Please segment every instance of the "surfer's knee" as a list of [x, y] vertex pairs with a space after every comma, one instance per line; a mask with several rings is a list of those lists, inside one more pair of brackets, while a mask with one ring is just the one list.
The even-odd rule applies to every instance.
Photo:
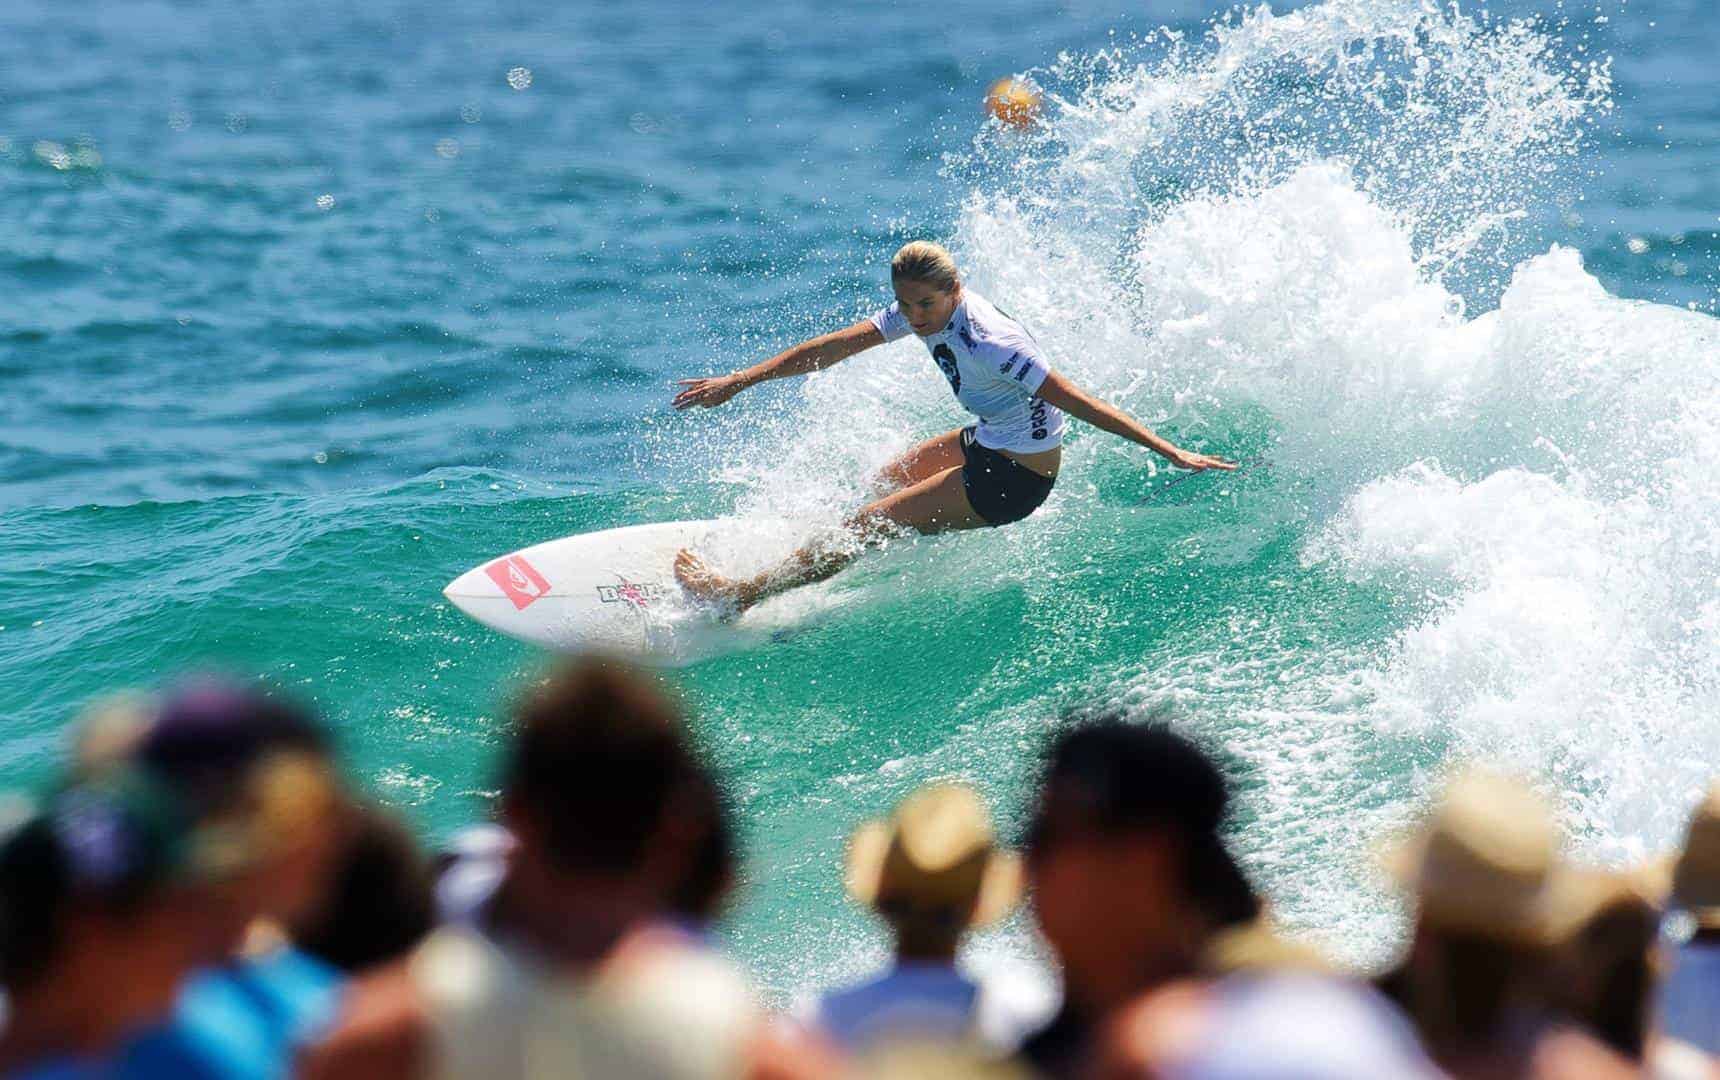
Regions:
[[[861, 548], [878, 545], [903, 532], [903, 526], [890, 514], [886, 500], [880, 500], [860, 509], [844, 521], [841, 532], [850, 547]], [[839, 536], [825, 538], [823, 542], [826, 546], [835, 544], [842, 540]]]

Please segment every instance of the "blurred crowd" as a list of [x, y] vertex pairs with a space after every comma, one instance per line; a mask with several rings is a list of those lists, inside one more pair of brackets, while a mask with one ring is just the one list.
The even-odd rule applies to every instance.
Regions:
[[[310, 712], [244, 684], [202, 680], [154, 698], [111, 701], [80, 720], [60, 777], [39, 797], [9, 801], [0, 835], [0, 1074], [8, 1077], [407, 1078], [955, 1077], [1248, 1078], [1714, 1076], [1720, 1051], [1720, 789], [1693, 810], [1681, 852], [1629, 871], [1573, 865], [1543, 796], [1522, 778], [1481, 766], [1455, 767], [1421, 823], [1380, 845], [1379, 860], [1413, 912], [1407, 947], [1389, 971], [1349, 971], [1282, 928], [1227, 846], [1232, 794], [1214, 758], [1171, 727], [1105, 715], [1063, 719], [1049, 733], [1019, 850], [1003, 843], [977, 789], [954, 779], [918, 788], [883, 818], [858, 824], [830, 869], [889, 932], [893, 959], [875, 976], [772, 1010], [710, 931], [737, 880], [739, 852], [723, 789], [689, 735], [682, 709], [657, 681], [615, 661], [587, 657], [561, 669], [518, 701], [501, 761], [494, 816], [434, 853], [348, 783], [327, 732]], [[1062, 981], [1055, 1013], [1035, 1018], [961, 962], [967, 936], [1026, 906]]]

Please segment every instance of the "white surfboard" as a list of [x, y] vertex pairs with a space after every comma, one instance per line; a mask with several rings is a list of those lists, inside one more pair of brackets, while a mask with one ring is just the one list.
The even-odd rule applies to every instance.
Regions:
[[456, 578], [443, 593], [461, 612], [502, 633], [559, 652], [595, 650], [626, 653], [660, 664], [680, 665], [768, 640], [793, 625], [780, 605], [770, 601], [726, 622], [708, 607], [691, 601], [673, 578], [672, 565], [677, 552], [688, 547], [711, 560], [724, 574], [755, 574], [790, 554], [808, 534], [807, 526], [787, 521], [712, 520], [645, 524], [571, 536], [538, 544], [486, 562]]

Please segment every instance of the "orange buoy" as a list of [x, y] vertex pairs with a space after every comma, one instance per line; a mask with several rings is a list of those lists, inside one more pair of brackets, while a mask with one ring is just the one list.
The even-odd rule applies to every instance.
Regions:
[[985, 99], [985, 107], [989, 114], [1008, 126], [1023, 128], [1031, 126], [1038, 118], [1041, 106], [1041, 95], [1038, 90], [1025, 80], [1012, 76], [997, 79], [988, 89]]

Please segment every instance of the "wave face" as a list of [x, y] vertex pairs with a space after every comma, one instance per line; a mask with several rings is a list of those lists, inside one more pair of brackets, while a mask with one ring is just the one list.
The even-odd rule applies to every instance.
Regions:
[[[1380, 959], [1399, 941], [1398, 913], [1370, 861], [1379, 834], [1403, 822], [1454, 760], [1503, 754], [1548, 788], [1584, 854], [1622, 861], [1667, 844], [1720, 752], [1720, 325], [1713, 312], [1713, 64], [1696, 52], [1708, 0], [1632, 0], [1602, 14], [1474, 17], [1434, 2], [1343, 0], [1106, 35], [1109, 6], [952, 0], [959, 37], [928, 35], [918, 12], [782, 7], [768, 28], [726, 0], [617, 20], [601, 6], [322, 2], [316, 20], [214, 8], [158, 31], [122, 5], [80, 15], [28, 0], [0, 14], [0, 60], [18, 76], [0, 146], [0, 279], [21, 302], [0, 337], [0, 651], [0, 779], [45, 782], [73, 707], [99, 691], [210, 663], [260, 673], [326, 709], [363, 783], [440, 836], [486, 812], [508, 696], [545, 662], [440, 603], [441, 585], [487, 557], [570, 532], [732, 513], [833, 523], [866, 496], [866, 476], [916, 441], [965, 422], [920, 345], [910, 341], [693, 417], [663, 408], [670, 379], [740, 365], [883, 303], [882, 258], [910, 236], [947, 237], [973, 286], [1023, 321], [1074, 379], [1182, 443], [1249, 462], [1238, 474], [1173, 477], [1143, 451], [1076, 425], [1057, 489], [1040, 513], [1013, 528], [894, 544], [839, 577], [779, 601], [800, 632], [688, 668], [678, 680], [729, 783], [750, 858], [726, 936], [775, 996], [837, 981], [878, 961], [879, 929], [842, 900], [836, 856], [852, 826], [934, 776], [974, 778], [1016, 836], [1044, 740], [1068, 710], [1100, 704], [1176, 723], [1223, 755], [1240, 786], [1234, 842], [1284, 918], [1357, 962]], [[1038, 131], [975, 130], [974, 100], [996, 73], [1031, 65], [1049, 105]], [[974, 962], [1047, 984], [1027, 918], [985, 936]], [[840, 72], [798, 42], [835, 36], [854, 51]]]
[[[1541, 243], [1535, 220], [1585, 182], [1582, 147], [1611, 107], [1610, 67], [1530, 21], [1477, 21], [1432, 4], [1336, 0], [1286, 15], [1252, 9], [1191, 34], [1168, 31], [1125, 48], [1063, 58], [1035, 74], [1053, 102], [1048, 125], [1033, 135], [990, 129], [945, 170], [964, 190], [953, 243], [971, 284], [1028, 324], [1067, 373], [1185, 444], [1258, 463], [1239, 475], [1172, 481], [1115, 439], [1080, 431], [1049, 509], [1022, 528], [919, 544], [933, 553], [870, 566], [827, 586], [831, 602], [923, 628], [952, 660], [980, 659], [948, 742], [839, 777], [874, 800], [945, 770], [984, 777], [1016, 802], [1029, 771], [1016, 760], [1063, 706], [1100, 699], [1171, 719], [1205, 738], [1236, 764], [1246, 789], [1236, 837], [1285, 919], [1359, 961], [1379, 960], [1397, 939], [1397, 913], [1369, 864], [1376, 838], [1401, 823], [1451, 760], [1501, 755], [1560, 795], [1577, 847], [1604, 860], [1635, 858], [1668, 842], [1710, 773], [1720, 686], [1716, 536], [1720, 536], [1720, 324], [1706, 314], [1609, 296], [1571, 249]], [[739, 510], [828, 520], [864, 495], [859, 479], [948, 416], [915, 342], [811, 379], [804, 398], [747, 435], [738, 422], [717, 440], [714, 476], [739, 487]], [[1020, 925], [993, 941], [993, 961], [1031, 963]], [[980, 649], [947, 634], [948, 619], [980, 621]], [[889, 666], [873, 656], [841, 688]], [[799, 939], [815, 957], [820, 926]]]

